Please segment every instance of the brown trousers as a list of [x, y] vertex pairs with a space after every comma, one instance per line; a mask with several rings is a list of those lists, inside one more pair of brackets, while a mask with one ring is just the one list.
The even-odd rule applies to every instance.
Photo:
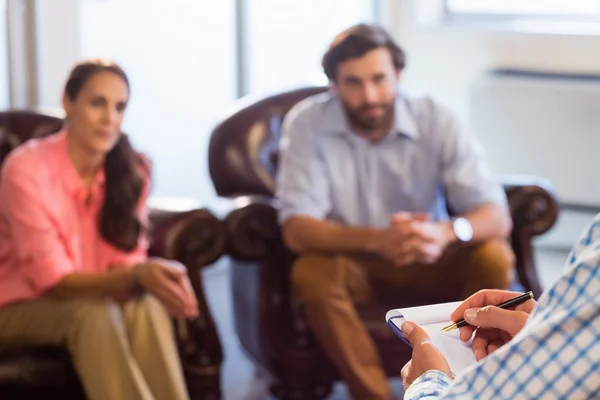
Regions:
[[372, 339], [356, 311], [355, 305], [375, 301], [399, 305], [415, 303], [415, 298], [422, 304], [461, 300], [481, 289], [488, 288], [507, 289], [513, 279], [514, 254], [507, 242], [502, 240], [491, 240], [479, 244], [459, 245], [450, 246], [436, 263], [430, 265], [416, 264], [397, 268], [381, 258], [356, 255], [309, 254], [299, 257], [293, 267], [292, 280], [313, 331], [329, 357], [341, 373], [354, 399], [361, 400], [390, 399], [391, 395], [386, 375]]
[[62, 300], [43, 298], [0, 307], [0, 346], [49, 345], [63, 346], [68, 349], [89, 400], [148, 400], [159, 399], [180, 400], [189, 399], [175, 342], [172, 320], [160, 302], [148, 294], [120, 305], [108, 299], [86, 299]]

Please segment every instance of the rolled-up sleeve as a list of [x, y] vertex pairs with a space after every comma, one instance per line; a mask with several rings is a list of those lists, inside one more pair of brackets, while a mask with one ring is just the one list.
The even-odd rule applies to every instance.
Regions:
[[498, 178], [491, 170], [487, 162], [483, 147], [474, 135], [469, 131], [461, 126], [456, 117], [446, 110], [438, 109], [436, 120], [438, 124], [437, 128], [442, 135], [442, 175], [448, 202], [450, 207], [455, 213], [464, 214], [484, 204], [494, 204], [506, 207], [507, 201], [505, 192]]
[[6, 214], [13, 237], [14, 249], [24, 277], [36, 293], [41, 294], [54, 286], [66, 275], [75, 270], [74, 262], [67, 252], [64, 242], [44, 203], [44, 197], [49, 196], [44, 191], [35, 169], [22, 160], [9, 157], [2, 169], [2, 176], [0, 180], [1, 191], [6, 208]]
[[411, 386], [406, 391], [404, 395], [404, 400], [433, 400], [441, 398], [449, 388], [451, 381], [447, 375], [440, 371], [436, 370], [429, 370], [415, 380]]
[[276, 196], [279, 202], [279, 221], [282, 225], [293, 216], [306, 216], [318, 219], [324, 219], [331, 211], [330, 186], [325, 171], [323, 160], [318, 148], [315, 135], [310, 118], [301, 112], [297, 113], [292, 109], [284, 121], [282, 128], [282, 136], [280, 142], [280, 161], [276, 181]]

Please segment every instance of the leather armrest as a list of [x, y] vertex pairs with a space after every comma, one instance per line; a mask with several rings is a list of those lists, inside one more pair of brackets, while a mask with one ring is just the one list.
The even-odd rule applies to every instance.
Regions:
[[268, 366], [272, 361], [270, 357], [263, 357], [266, 348], [284, 358], [289, 357], [290, 360], [314, 359], [320, 351], [308, 326], [303, 313], [296, 300], [291, 287], [290, 273], [295, 256], [285, 246], [277, 219], [278, 205], [275, 199], [265, 196], [245, 196], [234, 199], [236, 206], [226, 215], [225, 224], [229, 237], [228, 252], [232, 259], [231, 267], [232, 285], [236, 325], [244, 329], [237, 329], [240, 340], [248, 351]]
[[514, 226], [513, 230], [518, 231], [531, 237], [545, 233], [554, 225], [557, 219], [559, 211], [559, 204], [552, 184], [546, 179], [540, 177], [525, 175], [503, 175], [502, 182], [506, 191]]
[[527, 290], [532, 290], [535, 296], [539, 297], [543, 290], [537, 271], [532, 243], [532, 238], [548, 231], [556, 222], [559, 210], [559, 206], [554, 189], [548, 180], [534, 176], [516, 175], [509, 175], [502, 178], [507, 195], [513, 223], [513, 229], [511, 235], [511, 243], [516, 256], [516, 268], [519, 280]]
[[222, 362], [222, 349], [220, 339], [204, 292], [200, 270], [205, 266], [211, 264], [223, 255], [226, 247], [226, 234], [222, 222], [206, 209], [198, 209], [186, 211], [173, 211], [155, 208], [151, 210], [152, 233], [149, 254], [155, 256], [176, 260], [182, 263], [187, 267], [190, 280], [197, 297], [199, 314], [196, 319], [176, 321], [177, 342], [183, 366], [188, 382], [194, 382], [197, 377], [218, 373], [218, 367]]
[[199, 209], [181, 212], [157, 209], [152, 209], [150, 218], [152, 225], [151, 241], [149, 254], [179, 261], [186, 265], [188, 269], [197, 271], [203, 267], [216, 261], [224, 252], [226, 245], [226, 236], [223, 224], [212, 213], [205, 209]]
[[245, 260], [257, 260], [267, 256], [270, 250], [278, 250], [284, 247], [280, 228], [277, 221], [277, 201], [271, 197], [261, 196], [244, 196], [235, 200], [236, 205], [227, 215], [224, 221], [226, 230], [228, 234], [228, 254], [236, 259]]

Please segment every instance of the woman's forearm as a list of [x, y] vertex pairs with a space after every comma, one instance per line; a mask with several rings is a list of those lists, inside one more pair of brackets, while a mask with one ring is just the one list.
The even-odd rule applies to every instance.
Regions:
[[48, 291], [48, 294], [54, 297], [61, 298], [94, 297], [101, 297], [121, 294], [134, 288], [135, 284], [134, 268], [120, 268], [111, 270], [109, 272], [97, 274], [87, 273], [73, 273], [66, 276], [55, 286]]

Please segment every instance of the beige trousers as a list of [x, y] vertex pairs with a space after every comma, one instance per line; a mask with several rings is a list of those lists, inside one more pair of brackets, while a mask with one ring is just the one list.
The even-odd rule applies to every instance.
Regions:
[[69, 351], [88, 398], [92, 400], [136, 400], [167, 399], [172, 400], [189, 399], [175, 342], [172, 320], [158, 300], [148, 294], [120, 305], [111, 300], [90, 298], [67, 300], [43, 298], [0, 307], [0, 346], [48, 345], [65, 346]]

